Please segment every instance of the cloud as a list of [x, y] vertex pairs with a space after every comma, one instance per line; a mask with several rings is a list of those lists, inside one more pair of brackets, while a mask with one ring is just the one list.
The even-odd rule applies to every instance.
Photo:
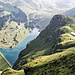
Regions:
[[75, 0], [40, 0], [42, 1], [49, 2], [47, 3], [52, 3], [52, 5], [55, 5], [60, 8], [71, 8], [75, 7]]

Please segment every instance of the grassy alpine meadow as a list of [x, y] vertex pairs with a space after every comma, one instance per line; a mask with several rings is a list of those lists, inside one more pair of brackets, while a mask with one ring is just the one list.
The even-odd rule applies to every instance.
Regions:
[[13, 67], [15, 69], [21, 69], [21, 68], [25, 69], [25, 73], [28, 75], [72, 75], [72, 74], [74, 75], [75, 73], [75, 39], [74, 35], [71, 34], [72, 32], [75, 33], [75, 29], [74, 31], [75, 25], [75, 17], [66, 17], [62, 15], [57, 15], [53, 17], [50, 23], [46, 28], [46, 29], [43, 30], [37, 38], [32, 41], [28, 43], [26, 49], [24, 49], [24, 50], [20, 52], [18, 60], [16, 62]]
[[[67, 56], [71, 54], [73, 54], [74, 56], [75, 52], [75, 47], [72, 48], [64, 49], [63, 48], [63, 52], [56, 53], [51, 55], [44, 56], [40, 56], [36, 58], [35, 59], [30, 61], [29, 63], [25, 64], [25, 66], [32, 67], [34, 67], [46, 64], [50, 62], [50, 61], [54, 61], [59, 59], [65, 56]], [[75, 60], [74, 59], [74, 61], [75, 61]]]
[[31, 30], [31, 28], [27, 27], [26, 29], [25, 26], [26, 25], [28, 21], [27, 20], [27, 15], [20, 9], [15, 6], [12, 5], [8, 3], [9, 4], [1, 2], [0, 3], [0, 48], [4, 49], [7, 48], [11, 48], [15, 47], [18, 43], [28, 35]]
[[[71, 33], [75, 33], [75, 17], [66, 17], [62, 15], [55, 15], [52, 19], [49, 25], [41, 32], [37, 38], [33, 40], [28, 43], [26, 49], [22, 50], [20, 53], [18, 58], [13, 67], [13, 69], [7, 69], [0, 74], [7, 75], [5, 74], [10, 75], [18, 75], [26, 73], [24, 74], [27, 75], [75, 75], [75, 38], [74, 34]], [[15, 36], [17, 40], [20, 38], [17, 39], [18, 34], [22, 35], [19, 33]], [[22, 26], [21, 28], [23, 29]], [[16, 70], [13, 70], [14, 69]]]
[[3, 75], [25, 75], [24, 70], [17, 71], [10, 68], [8, 68], [1, 73]]
[[24, 70], [28, 72], [28, 74], [26, 75], [43, 75], [41, 74], [45, 75], [43, 74], [47, 75], [51, 75], [49, 74], [54, 75], [72, 75], [73, 74], [74, 75], [75, 73], [75, 59], [74, 61], [75, 57], [75, 48], [70, 48], [70, 50], [69, 48], [67, 52], [67, 50], [63, 52], [54, 54], [52, 55], [39, 57], [36, 59], [35, 59], [32, 61], [23, 66], [23, 67], [27, 66], [29, 68]]
[[[12, 46], [13, 47], [14, 47], [23, 39], [28, 35], [31, 30], [32, 29], [27, 29], [25, 28], [23, 23], [21, 23], [20, 27], [17, 22], [12, 21], [11, 23], [7, 22], [6, 23], [5, 25], [0, 32], [0, 48], [8, 48]], [[10, 40], [9, 41], [9, 39], [10, 39]]]
[[[11, 64], [13, 64], [13, 62], [17, 58], [17, 59], [13, 66], [10, 65], [10, 64], [5, 57], [0, 53], [0, 75], [75, 75], [75, 9], [74, 5], [75, 1], [69, 1], [67, 0], [67, 2], [64, 0], [65, 1], [53, 0], [55, 1], [47, 0], [9, 0], [0, 0], [0, 49], [2, 50], [6, 49], [7, 50], [6, 48], [13, 48], [15, 47], [17, 48], [15, 52], [11, 49], [13, 52], [12, 52], [12, 54], [17, 53], [18, 49], [20, 49], [18, 46], [16, 47], [16, 45], [23, 39], [27, 36], [29, 37], [28, 34], [36, 27], [39, 29], [40, 33], [34, 40], [32, 40], [27, 44], [25, 49], [21, 50], [21, 51], [18, 56], [18, 58], [16, 57], [15, 59], [14, 56]], [[33, 38], [30, 34], [31, 39]], [[30, 40], [29, 38], [26, 40]], [[13, 56], [11, 54], [9, 55]], [[65, 15], [60, 15], [63, 14]], [[24, 46], [24, 43], [23, 44]]]

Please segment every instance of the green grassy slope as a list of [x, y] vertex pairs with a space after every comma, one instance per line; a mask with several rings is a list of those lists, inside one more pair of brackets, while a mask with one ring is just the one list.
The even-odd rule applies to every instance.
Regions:
[[[44, 29], [36, 39], [37, 40], [34, 40], [28, 43], [27, 48], [20, 53], [19, 58], [20, 59], [21, 59], [20, 63], [18, 61], [17, 61], [15, 67], [17, 65], [19, 66], [20, 65], [21, 61], [22, 62], [26, 61], [23, 59], [27, 59], [25, 58], [29, 59], [27, 58], [32, 59], [33, 59], [39, 56], [49, 55], [52, 54], [52, 49], [53, 51], [52, 47], [53, 48], [57, 41], [59, 36], [60, 36], [61, 32], [62, 33], [64, 32], [59, 29], [61, 26], [65, 26], [65, 24], [66, 24], [68, 20], [67, 17], [65, 17], [61, 15], [57, 15], [53, 17], [50, 23], [46, 28], [47, 29]], [[17, 63], [18, 62], [19, 64], [19, 65]], [[21, 64], [22, 65], [25, 63]]]
[[[27, 29], [24, 27], [24, 23], [21, 23], [20, 26], [18, 25], [19, 24], [13, 21], [9, 24], [9, 22], [6, 22], [5, 25], [0, 32], [0, 43], [0, 48], [9, 48], [10, 46], [15, 47], [17, 44], [19, 42], [26, 37], [31, 30], [32, 29]], [[7, 41], [7, 43], [5, 43], [1, 42], [1, 40], [2, 42], [4, 38], [4, 41]], [[12, 40], [9, 40], [10, 39]]]
[[0, 74], [3, 75], [25, 75], [24, 72], [24, 70], [17, 71], [10, 68], [9, 68], [5, 70]]
[[0, 71], [5, 70], [7, 68], [11, 68], [11, 66], [9, 64], [2, 55], [0, 52]]
[[31, 62], [30, 62], [23, 66], [24, 67], [28, 66], [27, 67], [29, 66], [29, 68], [25, 69], [25, 72], [27, 72], [27, 75], [72, 75], [73, 74], [74, 75], [75, 73], [75, 59], [74, 61], [75, 57], [75, 50], [72, 50], [72, 47], [69, 51], [65, 51], [60, 53], [52, 54], [54, 55], [44, 56], [36, 59]]
[[25, 13], [21, 10], [15, 6], [13, 6], [7, 3], [0, 2], [0, 48], [10, 48], [15, 47], [18, 43], [19, 42], [26, 37], [31, 30], [32, 29], [27, 26], [27, 28], [25, 28], [25, 25], [27, 25], [28, 20], [27, 22], [27, 17]]
[[[53, 75], [62, 75], [75, 74], [75, 69], [74, 71], [75, 65], [75, 57], [74, 59], [75, 55], [75, 38], [72, 34], [71, 36], [71, 32], [75, 32], [75, 17], [66, 17], [62, 15], [55, 15], [52, 19], [50, 23], [46, 28], [46, 29], [43, 30], [37, 38], [30, 42], [28, 44], [26, 49], [20, 52], [18, 60], [16, 62], [13, 67], [15, 69], [20, 69], [25, 67], [26, 68], [27, 66], [27, 69], [25, 69], [25, 72], [29, 73], [27, 74], [30, 75], [44, 75], [46, 73], [48, 75], [53, 73]], [[52, 67], [51, 65], [52, 63]], [[66, 65], [67, 63], [67, 67]]]
[[[50, 17], [51, 19], [53, 14], [51, 10], [51, 12], [52, 14], [49, 13], [49, 11], [47, 12], [43, 10], [44, 11], [39, 11], [42, 10], [38, 7], [40, 7], [40, 6], [37, 1], [33, 0], [29, 1], [24, 1], [26, 0], [22, 1], [24, 0], [20, 1], [17, 0], [17, 2], [14, 0], [12, 5], [12, 1], [6, 1], [0, 0], [1, 1], [0, 4], [2, 6], [0, 6], [2, 10], [6, 10], [1, 14], [1, 16], [8, 15], [6, 14], [11, 15], [11, 19], [9, 20], [13, 20], [12, 16], [13, 17], [15, 17], [14, 20], [15, 22], [15, 19], [18, 23], [18, 24], [22, 21], [24, 21], [25, 17], [26, 17], [24, 13], [26, 13], [27, 17], [27, 23], [25, 24], [25, 28], [29, 28], [27, 27], [32, 28], [33, 28], [37, 26], [40, 30], [41, 31], [49, 24], [50, 20]], [[20, 13], [23, 13], [21, 14], [19, 14], [19, 12], [20, 10], [21, 12]], [[13, 14], [13, 15], [10, 14], [14, 13]], [[39, 8], [40, 10], [38, 11]]]
[[[45, 56], [41, 56], [24, 65], [20, 68], [25, 68], [25, 73], [28, 75], [72, 75], [73, 74], [74, 75], [75, 73], [75, 59], [74, 61], [75, 57], [75, 50], [74, 49], [75, 47], [73, 48], [68, 49], [68, 52], [67, 50], [63, 52], [58, 53], [51, 55]], [[23, 70], [15, 71], [17, 70], [8, 69], [5, 71], [3, 71], [3, 75], [7, 75], [5, 74], [10, 75], [17, 75], [22, 74], [20, 75], [24, 74], [24, 71]]]

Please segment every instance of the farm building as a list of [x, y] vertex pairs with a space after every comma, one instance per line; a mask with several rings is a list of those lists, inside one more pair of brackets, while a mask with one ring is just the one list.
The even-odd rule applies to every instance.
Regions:
[[71, 36], [72, 34], [75, 38], [75, 33], [73, 32], [71, 32]]

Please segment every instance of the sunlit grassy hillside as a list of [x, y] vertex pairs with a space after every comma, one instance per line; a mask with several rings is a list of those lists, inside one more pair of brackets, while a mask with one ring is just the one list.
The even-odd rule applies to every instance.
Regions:
[[[8, 69], [2, 72], [3, 75], [7, 74], [9, 75], [14, 73], [14, 75], [16, 75], [19, 73], [17, 72], [22, 73], [25, 73], [25, 75], [74, 75], [75, 73], [75, 41], [74, 43], [75, 39], [74, 34], [71, 33], [75, 33], [75, 17], [66, 17], [62, 15], [55, 15], [52, 19], [50, 23], [40, 34], [37, 38], [27, 44], [27, 48], [20, 52], [18, 59], [15, 63], [13, 67], [13, 69], [17, 69], [15, 70], [15, 71], [11, 69], [8, 70]], [[17, 70], [18, 70], [18, 72], [16, 71]], [[12, 71], [14, 72], [11, 72]]]
[[25, 75], [24, 70], [17, 71], [10, 68], [9, 68], [5, 70], [0, 74], [3, 75]]
[[[27, 29], [24, 27], [24, 23], [22, 23], [20, 24], [20, 27], [17, 22], [12, 21], [11, 23], [7, 22], [5, 23], [5, 26], [2, 28], [2, 30], [0, 31], [0, 48], [9, 48], [9, 47], [15, 47], [21, 40], [24, 39], [28, 34], [31, 31], [31, 29]], [[5, 41], [3, 42], [3, 41]], [[9, 40], [10, 39], [10, 40]], [[4, 43], [5, 42], [5, 43]]]
[[75, 74], [75, 50], [72, 49], [75, 49], [75, 48], [71, 48], [70, 50], [69, 48], [67, 52], [67, 50], [63, 52], [57, 53], [52, 55], [46, 56], [42, 56], [37, 58], [23, 66], [24, 67], [25, 67], [27, 66], [28, 68], [24, 70], [27, 72], [27, 75], [38, 75], [36, 74], [41, 75], [41, 74], [45, 75], [43, 74], [48, 75], [70, 75]]
[[[75, 57], [74, 59], [75, 51], [75, 39], [74, 35], [70, 34], [73, 32], [75, 32], [75, 17], [66, 17], [62, 15], [55, 15], [52, 19], [50, 23], [46, 28], [46, 29], [43, 30], [37, 38], [30, 42], [28, 44], [26, 49], [20, 52], [18, 60], [16, 62], [13, 67], [14, 69], [18, 69], [25, 68], [26, 73], [29, 75], [41, 75], [46, 73], [46, 75], [52, 74], [55, 75], [62, 75], [75, 74], [75, 69], [74, 71], [75, 65]], [[67, 63], [67, 67], [66, 65]]]
[[20, 41], [26, 37], [31, 30], [31, 28], [27, 26], [26, 28], [25, 25], [27, 25], [27, 21], [28, 23], [27, 18], [27, 17], [25, 13], [20, 9], [15, 6], [11, 5], [12, 4], [0, 2], [0, 48], [12, 48], [16, 46]]

